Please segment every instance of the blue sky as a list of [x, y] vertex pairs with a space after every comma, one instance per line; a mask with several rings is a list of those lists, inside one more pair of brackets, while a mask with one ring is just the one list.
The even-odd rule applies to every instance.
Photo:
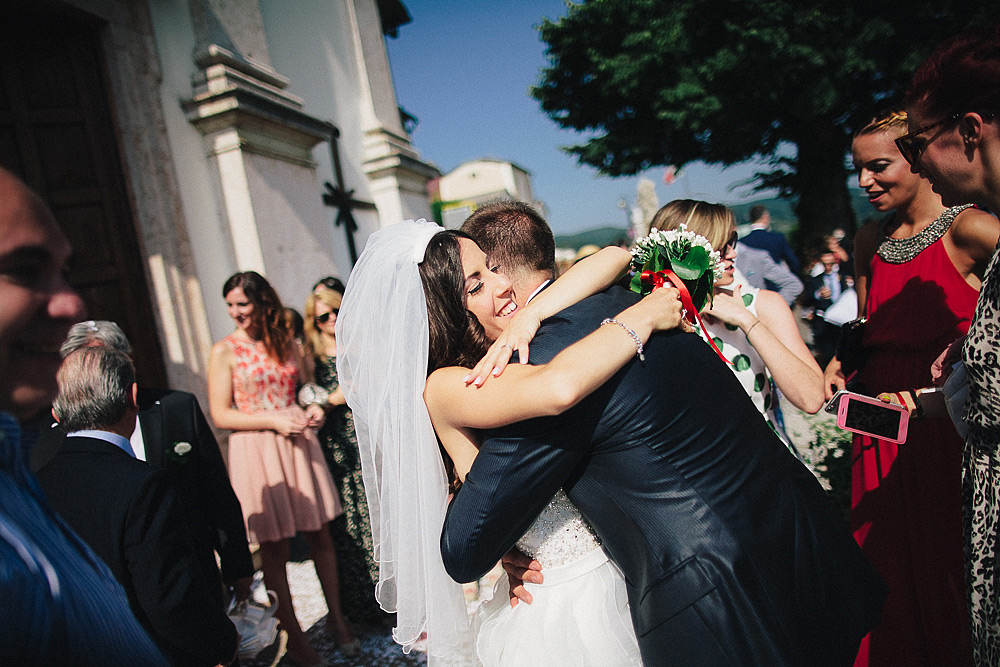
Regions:
[[[577, 164], [576, 159], [558, 147], [582, 142], [584, 136], [561, 129], [547, 117], [528, 92], [545, 64], [544, 47], [535, 28], [545, 16], [554, 20], [565, 14], [564, 0], [403, 0], [414, 21], [400, 28], [398, 39], [386, 38], [399, 104], [420, 121], [411, 138], [424, 159], [435, 163], [445, 174], [467, 160], [487, 156], [512, 161], [532, 173], [535, 196], [546, 204], [550, 224], [558, 235], [604, 226], [624, 226], [627, 217], [617, 204], [621, 198], [633, 203], [639, 176], [614, 179], [598, 175], [597, 170]], [[661, 205], [675, 198], [690, 197], [730, 204], [754, 198], [748, 187], [730, 188], [751, 176], [755, 167], [745, 164], [727, 168], [696, 163], [684, 167], [680, 178], [669, 187], [662, 182], [663, 168], [654, 169], [644, 175], [657, 184], [657, 194]]]

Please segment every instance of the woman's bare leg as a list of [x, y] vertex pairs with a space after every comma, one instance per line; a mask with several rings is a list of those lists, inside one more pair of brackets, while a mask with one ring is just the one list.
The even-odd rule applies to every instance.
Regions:
[[355, 636], [344, 616], [340, 605], [338, 568], [336, 555], [328, 529], [327, 523], [320, 530], [303, 534], [309, 546], [316, 571], [322, 587], [329, 612], [327, 620], [327, 624], [338, 643], [343, 646], [349, 645], [355, 640]]
[[320, 656], [310, 644], [295, 615], [287, 575], [286, 566], [289, 560], [290, 550], [289, 540], [260, 543], [263, 576], [266, 588], [276, 593], [278, 606], [275, 616], [288, 635], [287, 652], [298, 662], [304, 665], [312, 665], [322, 661]]

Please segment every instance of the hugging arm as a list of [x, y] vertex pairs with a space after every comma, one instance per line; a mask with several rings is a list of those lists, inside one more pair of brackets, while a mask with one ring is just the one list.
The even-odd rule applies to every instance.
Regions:
[[570, 419], [556, 418], [540, 419], [518, 425], [519, 434], [511, 433], [488, 439], [482, 445], [474, 467], [449, 505], [441, 537], [441, 551], [446, 571], [457, 582], [474, 581], [489, 571], [526, 531], [570, 475], [581, 459], [589, 442], [584, 438], [572, 438], [573, 442], [561, 442], [568, 437]]
[[520, 364], [527, 364], [529, 359], [529, 344], [541, 321], [578, 302], [616, 283], [627, 273], [632, 253], [622, 248], [613, 246], [605, 248], [575, 264], [549, 286], [528, 303], [523, 303], [528, 295], [516, 295], [520, 309], [511, 319], [511, 323], [492, 345], [487, 353], [469, 374], [469, 380], [480, 384], [488, 376], [502, 373], [513, 353], [518, 351]]
[[447, 447], [447, 431], [454, 429], [476, 429], [493, 428], [536, 417], [557, 415], [572, 407], [600, 386], [637, 354], [637, 344], [645, 344], [652, 332], [675, 328], [681, 320], [682, 306], [676, 289], [663, 287], [615, 315], [618, 324], [600, 327], [581, 340], [565, 348], [548, 363], [540, 366], [519, 366], [480, 387], [466, 386], [463, 381], [465, 369], [453, 367], [438, 369], [427, 380], [424, 397], [435, 428]]

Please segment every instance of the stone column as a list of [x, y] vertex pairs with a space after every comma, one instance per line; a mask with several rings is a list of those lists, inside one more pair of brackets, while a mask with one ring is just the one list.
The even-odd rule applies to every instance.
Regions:
[[363, 166], [369, 180], [372, 194], [383, 226], [408, 218], [431, 217], [427, 188], [430, 179], [437, 178], [441, 174], [433, 165], [423, 162], [411, 144], [407, 133], [403, 126], [395, 93], [376, 0], [345, 0], [353, 17], [352, 28], [362, 89], [368, 93], [362, 105], [362, 116], [364, 125]]
[[289, 81], [271, 67], [260, 9], [256, 0], [190, 0], [197, 42], [194, 58], [198, 67], [192, 97], [182, 103], [187, 119], [202, 133], [220, 198], [219, 211], [231, 237], [238, 270], [254, 270], [266, 275], [287, 302], [301, 308], [297, 301], [313, 277], [298, 270], [303, 266], [324, 266], [330, 263], [324, 248], [318, 248], [316, 230], [328, 226], [311, 149], [320, 142], [330, 141], [336, 130], [332, 124], [304, 113], [302, 99], [286, 92]]

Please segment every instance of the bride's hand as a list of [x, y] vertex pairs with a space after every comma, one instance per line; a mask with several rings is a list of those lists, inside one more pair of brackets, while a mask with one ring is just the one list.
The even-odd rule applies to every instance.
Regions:
[[683, 307], [678, 289], [671, 287], [661, 287], [654, 290], [639, 303], [646, 307], [651, 306], [655, 308], [655, 316], [653, 321], [654, 331], [663, 331], [675, 328], [680, 328], [684, 331], [689, 333], [694, 331], [693, 327], [685, 318], [686, 312]]
[[523, 587], [524, 582], [539, 584], [543, 583], [543, 576], [541, 572], [541, 564], [521, 552], [516, 547], [512, 547], [501, 559], [501, 564], [508, 578], [509, 588], [509, 595], [511, 607], [515, 607], [520, 599], [529, 605], [532, 601], [532, 595]]
[[469, 373], [465, 378], [465, 383], [481, 386], [489, 376], [495, 377], [500, 375], [506, 367], [514, 351], [518, 352], [520, 364], [527, 364], [529, 356], [529, 344], [540, 325], [540, 319], [529, 310], [521, 309], [513, 315], [506, 329], [491, 346], [485, 355]]

